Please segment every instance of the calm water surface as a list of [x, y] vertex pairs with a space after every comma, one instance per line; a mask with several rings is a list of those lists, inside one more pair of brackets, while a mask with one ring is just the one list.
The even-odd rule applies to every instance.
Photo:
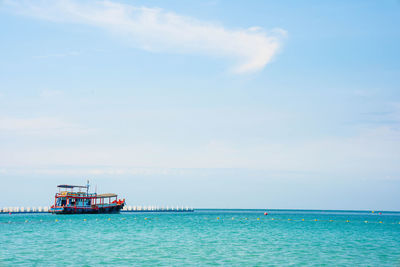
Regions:
[[386, 213], [380, 214], [368, 212], [281, 211], [270, 211], [268, 216], [263, 216], [263, 211], [247, 210], [201, 210], [193, 213], [125, 213], [109, 215], [71, 215], [25, 214], [0, 215], [0, 266], [24, 265], [29, 266], [83, 266], [116, 265], [122, 266], [189, 265], [265, 266], [270, 265], [335, 265], [400, 266], [400, 213]]

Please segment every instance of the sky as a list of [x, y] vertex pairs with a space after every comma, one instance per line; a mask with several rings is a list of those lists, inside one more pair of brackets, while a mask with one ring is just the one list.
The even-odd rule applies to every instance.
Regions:
[[130, 205], [187, 206], [199, 208], [327, 209], [400, 210], [400, 2], [395, 0], [373, 1], [236, 1], [211, 0], [185, 2], [179, 1], [22, 1], [0, 0], [0, 207], [21, 206], [45, 206], [50, 204], [59, 184], [85, 184], [88, 178], [99, 193], [116, 192]]

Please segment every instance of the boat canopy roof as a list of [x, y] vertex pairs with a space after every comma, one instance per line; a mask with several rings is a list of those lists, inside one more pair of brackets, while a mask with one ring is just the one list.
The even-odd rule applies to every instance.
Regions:
[[106, 198], [113, 197], [117, 197], [117, 194], [111, 193], [107, 193], [105, 194], [101, 194], [97, 195], [97, 198]]
[[83, 186], [71, 185], [59, 185], [56, 187], [63, 188], [87, 188], [87, 186]]

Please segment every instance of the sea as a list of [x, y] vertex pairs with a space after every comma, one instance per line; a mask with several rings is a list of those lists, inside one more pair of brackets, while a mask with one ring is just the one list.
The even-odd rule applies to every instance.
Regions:
[[204, 210], [189, 212], [162, 212], [158, 213], [144, 212], [122, 212], [118, 214], [78, 215], [28, 214], [0, 214], [0, 266], [206, 266], [210, 265], [235, 266], [400, 266], [400, 212], [346, 211], [282, 210]]

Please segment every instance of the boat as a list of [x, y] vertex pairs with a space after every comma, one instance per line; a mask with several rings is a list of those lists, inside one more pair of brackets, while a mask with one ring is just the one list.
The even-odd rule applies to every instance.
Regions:
[[[86, 214], [90, 213], [94, 214], [109, 213], [118, 213], [125, 205], [125, 199], [118, 199], [117, 194], [111, 193], [101, 194], [93, 193], [89, 193], [89, 181], [86, 186], [69, 185], [63, 184], [58, 186], [59, 192], [55, 194], [54, 205], [50, 206], [49, 212], [55, 214]], [[82, 191], [86, 189], [86, 192]], [[77, 189], [77, 192], [74, 190]]]

